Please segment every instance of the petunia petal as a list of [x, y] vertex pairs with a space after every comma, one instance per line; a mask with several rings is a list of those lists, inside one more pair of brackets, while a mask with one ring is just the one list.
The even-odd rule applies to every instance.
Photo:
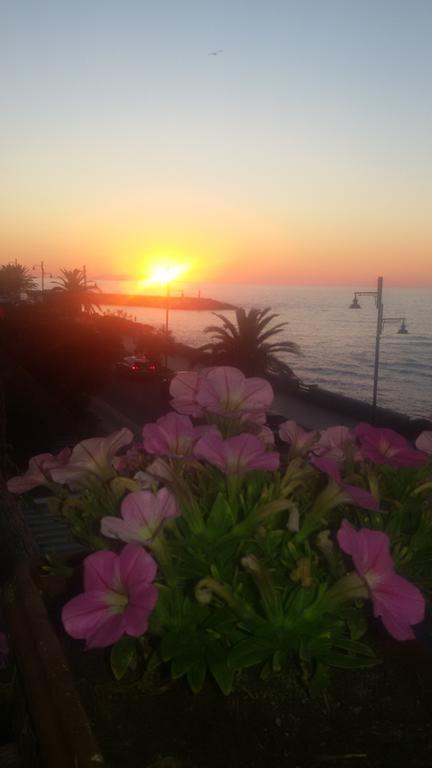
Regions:
[[130, 543], [124, 547], [119, 556], [119, 568], [122, 582], [126, 587], [129, 593], [133, 593], [134, 586], [143, 583], [149, 583], [153, 581], [156, 575], [157, 567], [155, 560], [138, 544]]
[[99, 590], [83, 593], [73, 598], [63, 607], [62, 614], [62, 622], [68, 634], [75, 639], [85, 639], [91, 634], [95, 632], [98, 627], [109, 619], [114, 614], [106, 602], [106, 591]]
[[87, 649], [91, 649], [101, 647], [108, 647], [115, 644], [125, 633], [126, 621], [124, 612], [117, 614], [112, 614], [102, 623], [95, 629], [95, 631], [87, 636]]
[[139, 636], [145, 633], [148, 627], [149, 617], [157, 604], [158, 596], [157, 588], [152, 583], [138, 590], [132, 590], [130, 594], [130, 599], [125, 614], [126, 634], [133, 636]]
[[432, 454], [432, 430], [430, 431], [423, 431], [418, 437], [415, 442], [416, 448], [419, 450], [424, 452], [428, 454]]
[[114, 552], [104, 551], [100, 551], [87, 556], [84, 561], [84, 587], [86, 592], [101, 590], [110, 591], [113, 587], [113, 585], [118, 583], [119, 576], [117, 556]]
[[140, 524], [134, 521], [128, 521], [112, 516], [107, 516], [101, 519], [101, 525], [100, 530], [102, 535], [108, 538], [114, 538], [127, 543], [134, 542], [141, 542], [142, 538], [140, 534]]

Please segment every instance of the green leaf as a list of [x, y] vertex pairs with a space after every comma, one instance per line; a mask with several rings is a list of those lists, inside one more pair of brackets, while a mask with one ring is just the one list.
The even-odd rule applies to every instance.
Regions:
[[344, 650], [352, 655], [356, 654], [355, 655], [371, 657], [375, 657], [373, 650], [367, 645], [356, 640], [350, 639], [339, 639], [333, 646], [338, 649]]
[[171, 675], [173, 679], [181, 678], [196, 662], [196, 655], [193, 648], [188, 648], [183, 652], [173, 658], [171, 666]]
[[116, 680], [121, 680], [125, 675], [129, 669], [135, 669], [137, 664], [137, 658], [136, 639], [128, 637], [123, 637], [111, 648], [110, 661], [111, 669]]
[[356, 641], [363, 637], [367, 630], [368, 625], [365, 617], [360, 614], [348, 618], [347, 622], [350, 634], [351, 640]]
[[268, 659], [274, 649], [269, 643], [264, 643], [260, 642], [254, 638], [248, 638], [237, 644], [230, 652], [228, 658], [228, 665], [234, 669], [240, 669], [258, 664]]
[[376, 658], [360, 657], [354, 657], [340, 653], [333, 652], [325, 656], [324, 660], [327, 665], [347, 669], [361, 668], [374, 666], [381, 663], [381, 660]]
[[179, 645], [179, 637], [177, 633], [170, 632], [166, 632], [163, 636], [161, 642], [160, 651], [161, 657], [163, 661], [169, 661], [175, 656], [178, 651]]
[[194, 693], [198, 693], [201, 689], [204, 683], [206, 675], [206, 664], [204, 660], [200, 659], [193, 664], [190, 668], [187, 674], [187, 678], [189, 685], [191, 689]]
[[234, 525], [234, 519], [232, 511], [225, 496], [219, 492], [213, 505], [207, 520], [206, 527], [206, 532], [212, 537], [216, 537], [221, 536], [227, 532]]
[[222, 692], [226, 695], [230, 694], [232, 690], [234, 674], [234, 670], [228, 666], [226, 662], [213, 662], [209, 661], [209, 666], [211, 673]]

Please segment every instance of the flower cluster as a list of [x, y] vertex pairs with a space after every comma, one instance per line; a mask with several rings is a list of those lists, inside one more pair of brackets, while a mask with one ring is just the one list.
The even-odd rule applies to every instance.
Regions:
[[[162, 661], [171, 663], [173, 677], [186, 675], [192, 690], [200, 690], [208, 671], [226, 693], [231, 690], [236, 670], [256, 664], [275, 670], [301, 656], [303, 666], [312, 674], [317, 665], [355, 667], [377, 663], [374, 651], [362, 638], [374, 622], [400, 641], [412, 639], [425, 613], [424, 591], [432, 585], [426, 554], [432, 547], [432, 432], [422, 432], [414, 446], [392, 430], [359, 424], [353, 431], [341, 425], [320, 431], [307, 431], [291, 419], [281, 425], [276, 436], [265, 422], [274, 395], [268, 381], [247, 377], [231, 366], [178, 374], [171, 383], [172, 412], [143, 428], [141, 439], [134, 442], [132, 433], [125, 428], [108, 437], [86, 440], [54, 457], [49, 454], [33, 457], [25, 474], [8, 480], [9, 491], [21, 494], [43, 484], [57, 499], [57, 508], [84, 544], [96, 550], [84, 559], [84, 592], [64, 605], [62, 617], [66, 631], [74, 638], [85, 640], [88, 648], [113, 646], [121, 648], [125, 638], [139, 638], [146, 632]], [[136, 666], [140, 643], [127, 656]]]

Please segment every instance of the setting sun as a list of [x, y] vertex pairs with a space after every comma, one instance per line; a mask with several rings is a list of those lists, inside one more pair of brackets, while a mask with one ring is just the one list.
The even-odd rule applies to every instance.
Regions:
[[165, 285], [177, 279], [185, 274], [189, 268], [187, 264], [165, 264], [163, 265], [158, 265], [152, 269], [149, 277], [143, 281], [143, 285], [147, 286], [154, 285]]

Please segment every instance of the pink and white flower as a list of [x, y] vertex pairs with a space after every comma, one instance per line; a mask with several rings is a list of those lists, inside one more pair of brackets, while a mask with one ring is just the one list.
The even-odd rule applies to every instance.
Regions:
[[20, 494], [40, 486], [50, 486], [54, 481], [52, 474], [52, 470], [63, 467], [67, 464], [71, 456], [71, 452], [69, 448], [65, 448], [56, 455], [48, 453], [40, 454], [30, 459], [28, 468], [25, 474], [11, 478], [7, 482], [7, 487], [10, 492], [14, 494]]
[[204, 415], [204, 411], [202, 407], [198, 402], [197, 395], [202, 379], [202, 373], [194, 371], [186, 371], [177, 373], [170, 383], [170, 393], [172, 397], [171, 405], [175, 410], [181, 414], [197, 417]]
[[389, 538], [385, 533], [364, 528], [355, 530], [347, 520], [343, 520], [337, 535], [339, 545], [343, 551], [351, 556], [357, 572], [366, 584], [372, 600], [374, 617], [380, 617], [388, 632], [399, 641], [416, 638], [411, 626], [423, 621], [425, 610], [425, 599], [417, 587], [396, 573], [391, 555]]
[[201, 438], [195, 446], [194, 455], [197, 459], [205, 460], [225, 473], [231, 475], [235, 474], [239, 475], [252, 470], [266, 470], [275, 471], [279, 466], [280, 458], [278, 453], [266, 451], [262, 441], [257, 436], [247, 433], [224, 439], [219, 432], [213, 432]]
[[91, 438], [80, 442], [73, 449], [68, 462], [60, 468], [52, 470], [53, 481], [63, 484], [67, 484], [72, 490], [78, 489], [93, 478], [108, 479], [114, 475], [113, 464], [114, 458], [120, 449], [131, 443], [133, 439], [133, 433], [128, 428], [123, 428], [105, 438]]
[[203, 426], [195, 427], [192, 423], [191, 419], [187, 416], [172, 412], [160, 418], [154, 423], [145, 425], [143, 429], [143, 445], [147, 453], [164, 456], [182, 457], [191, 455], [193, 446], [201, 436], [210, 430], [215, 428], [211, 426]]
[[416, 450], [409, 445], [408, 441], [399, 434], [391, 429], [381, 428], [377, 428], [365, 423], [360, 423], [354, 431], [360, 442], [362, 456], [376, 464], [385, 464], [396, 467], [420, 467], [424, 465], [427, 459], [424, 453]]
[[138, 544], [127, 544], [119, 555], [108, 551], [99, 551], [87, 557], [84, 562], [84, 592], [71, 600], [64, 606], [62, 613], [62, 621], [67, 633], [75, 639], [86, 639], [86, 648], [106, 647], [114, 644], [125, 634], [134, 637], [138, 637], [144, 634], [148, 627], [149, 618], [157, 602], [158, 593], [153, 583], [157, 571], [156, 561]]
[[279, 436], [281, 440], [288, 443], [292, 451], [301, 455], [306, 455], [317, 442], [319, 438], [319, 433], [316, 431], [307, 431], [293, 420], [288, 420], [280, 425], [279, 430]]
[[428, 454], [432, 454], [432, 431], [423, 431], [418, 437], [415, 442], [416, 448], [419, 450], [424, 452]]
[[220, 366], [206, 370], [202, 376], [197, 391], [197, 401], [205, 412], [224, 415], [238, 415], [252, 419], [258, 415], [260, 416], [268, 410], [274, 398], [274, 394], [271, 386], [266, 380], [256, 377], [246, 378], [240, 370], [230, 366]]
[[138, 542], [142, 544], [146, 544], [154, 539], [165, 522], [179, 514], [174, 497], [167, 488], [162, 488], [155, 494], [149, 491], [136, 491], [129, 494], [125, 497], [121, 505], [121, 517], [107, 516], [101, 519], [101, 533], [107, 537], [119, 539], [125, 542]]
[[332, 458], [339, 462], [343, 462], [346, 458], [350, 457], [355, 460], [361, 460], [362, 456], [358, 448], [355, 433], [345, 426], [341, 425], [331, 427], [324, 430], [320, 434], [318, 442], [314, 447], [314, 452], [319, 455], [324, 455], [327, 457]]

